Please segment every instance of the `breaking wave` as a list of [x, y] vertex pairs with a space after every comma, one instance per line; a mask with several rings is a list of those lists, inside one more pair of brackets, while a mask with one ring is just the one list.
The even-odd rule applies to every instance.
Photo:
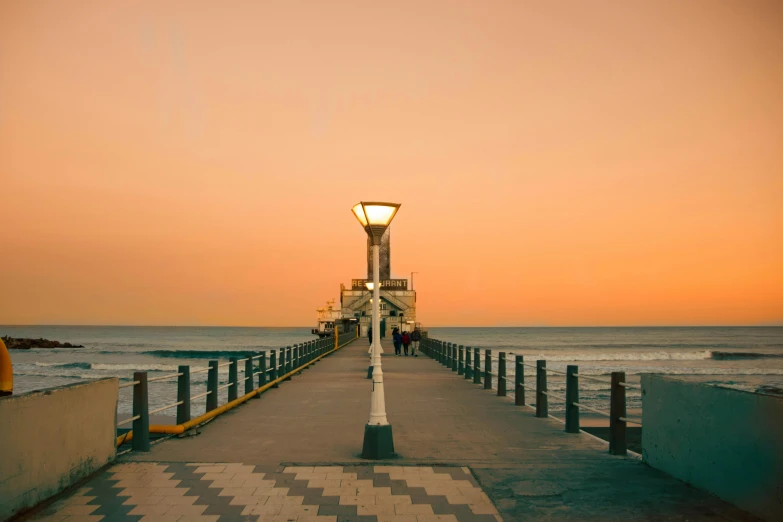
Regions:
[[94, 363], [85, 362], [59, 363], [36, 362], [32, 364], [37, 367], [46, 368], [71, 369], [96, 370], [103, 371], [176, 371], [178, 366], [161, 364], [146, 364], [142, 363], [134, 364], [116, 364]]
[[536, 357], [550, 361], [582, 361], [586, 362], [593, 361], [625, 361], [692, 360], [740, 360], [774, 358], [783, 358], [783, 354], [748, 352], [730, 352], [705, 350], [703, 351], [673, 352], [662, 351], [637, 353], [619, 352], [589, 353], [556, 355], [550, 354], [527, 355], [526, 357]]
[[145, 354], [165, 358], [177, 358], [200, 359], [226, 359], [230, 357], [237, 357], [241, 358], [250, 355], [256, 355], [257, 352], [242, 350], [190, 350], [155, 350], [142, 352]]

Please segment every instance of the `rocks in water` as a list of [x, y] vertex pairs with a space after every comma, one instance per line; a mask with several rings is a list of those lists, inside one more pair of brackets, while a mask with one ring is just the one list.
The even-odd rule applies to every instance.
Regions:
[[756, 393], [758, 393], [775, 396], [783, 397], [783, 387], [772, 385], [762, 385], [756, 389]]
[[2, 339], [8, 349], [20, 349], [22, 350], [34, 348], [83, 348], [83, 345], [75, 345], [67, 342], [63, 343], [46, 339], [14, 338], [5, 335]]

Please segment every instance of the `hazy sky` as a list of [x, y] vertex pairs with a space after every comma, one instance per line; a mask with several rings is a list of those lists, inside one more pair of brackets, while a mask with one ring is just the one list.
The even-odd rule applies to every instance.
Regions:
[[779, 1], [428, 1], [46, 1], [4, 0], [0, 10], [0, 323], [243, 325], [310, 325], [326, 299], [339, 296], [339, 284], [365, 275], [365, 235], [349, 210], [360, 199], [402, 202], [392, 230], [392, 272], [399, 278], [417, 270], [418, 318], [428, 325], [550, 325], [759, 324], [783, 322], [783, 3]]

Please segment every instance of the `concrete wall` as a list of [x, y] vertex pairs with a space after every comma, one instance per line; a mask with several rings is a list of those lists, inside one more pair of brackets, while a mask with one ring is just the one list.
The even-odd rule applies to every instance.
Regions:
[[698, 488], [709, 492], [765, 520], [783, 520], [783, 398], [721, 388], [698, 382], [689, 382], [670, 377], [642, 375], [643, 422], [642, 439], [644, 461], [650, 465]]
[[32, 392], [20, 395], [0, 398], [0, 520], [4, 520], [61, 491], [97, 470], [115, 458], [115, 435], [118, 382], [115, 377]]

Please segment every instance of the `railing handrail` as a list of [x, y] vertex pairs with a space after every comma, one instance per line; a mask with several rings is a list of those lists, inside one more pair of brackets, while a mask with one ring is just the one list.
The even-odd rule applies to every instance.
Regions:
[[184, 402], [185, 401], [178, 401], [178, 402], [167, 405], [151, 411], [150, 410], [149, 415], [151, 415], [158, 412], [178, 406]]
[[579, 374], [575, 374], [575, 377], [580, 378], [582, 378], [611, 385], [611, 380], [585, 375]]
[[176, 374], [171, 374], [147, 379], [147, 382], [152, 382], [166, 380], [171, 378], [178, 377], [182, 375], [181, 373], [174, 373]]

